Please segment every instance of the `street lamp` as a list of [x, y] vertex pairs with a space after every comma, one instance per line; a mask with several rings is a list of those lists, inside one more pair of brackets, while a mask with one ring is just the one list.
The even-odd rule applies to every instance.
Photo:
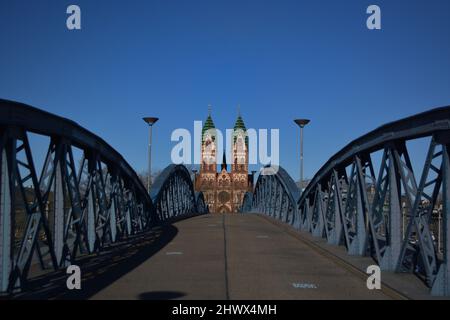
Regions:
[[194, 187], [194, 191], [196, 191], [196, 175], [198, 171], [199, 170], [193, 169], [192, 170], [192, 171], [194, 175], [194, 182], [193, 180]]
[[159, 120], [159, 118], [153, 117], [144, 117], [143, 119], [149, 126], [149, 135], [148, 154], [148, 172], [147, 185], [147, 189], [148, 193], [150, 193], [151, 181], [151, 155], [152, 135], [152, 128], [155, 123]]
[[293, 121], [300, 127], [300, 185], [301, 193], [303, 190], [303, 128], [311, 121], [307, 119], [297, 119]]
[[252, 186], [253, 186], [255, 182], [254, 179], [256, 171], [257, 170], [253, 170], [251, 171], [252, 173]]

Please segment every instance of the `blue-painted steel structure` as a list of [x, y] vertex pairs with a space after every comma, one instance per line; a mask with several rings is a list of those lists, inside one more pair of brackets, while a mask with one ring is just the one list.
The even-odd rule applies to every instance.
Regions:
[[[201, 193], [195, 195], [190, 175], [184, 166], [169, 166], [158, 178], [151, 191], [151, 197], [135, 172], [119, 153], [100, 138], [74, 122], [26, 105], [0, 99], [0, 293], [10, 293], [25, 288], [31, 269], [60, 269], [74, 262], [81, 255], [94, 253], [111, 244], [124, 241], [130, 236], [147, 231], [162, 221], [173, 218], [209, 212]], [[41, 173], [37, 172], [33, 150], [28, 138], [32, 133], [48, 138], [48, 147]]]
[[[203, 194], [194, 192], [190, 173], [183, 165], [169, 165], [157, 178], [149, 194], [136, 173], [117, 151], [100, 138], [72, 121], [20, 103], [0, 99], [0, 293], [10, 293], [25, 288], [32, 269], [58, 270], [74, 262], [82, 255], [95, 253], [112, 244], [126, 240], [133, 235], [145, 232], [162, 222], [191, 215], [209, 213]], [[328, 160], [316, 174], [302, 193], [284, 168], [263, 167], [253, 192], [245, 195], [240, 211], [266, 214], [316, 236], [325, 238], [330, 244], [345, 246], [350, 255], [369, 255], [385, 270], [400, 272], [414, 272], [424, 280], [434, 295], [450, 295], [450, 149], [450, 107], [443, 107], [387, 124], [351, 142]], [[413, 167], [408, 146], [409, 142], [419, 138], [427, 138], [428, 146], [422, 170]], [[39, 175], [35, 153], [30, 142], [30, 134], [46, 137], [48, 146]]]
[[165, 168], [158, 176], [151, 189], [150, 194], [152, 202], [155, 206], [158, 217], [161, 221], [182, 216], [186, 216], [198, 213], [204, 213], [208, 212], [208, 208], [204, 200], [203, 193], [194, 191], [191, 175], [187, 168], [182, 165], [176, 165], [172, 164]]
[[[262, 213], [284, 221], [315, 236], [327, 238], [328, 243], [335, 245], [345, 245], [349, 254], [372, 256], [382, 269], [399, 272], [414, 272], [424, 280], [434, 295], [450, 295], [450, 233], [450, 106], [433, 110], [387, 124], [353, 141], [329, 159], [315, 175], [299, 198], [299, 191], [285, 171], [281, 169], [276, 174], [267, 169], [259, 176], [253, 194], [246, 195], [241, 211]], [[419, 180], [414, 172], [407, 146], [408, 142], [420, 138], [428, 138], [429, 143]], [[374, 165], [376, 155], [381, 156], [377, 175]]]
[[298, 213], [297, 202], [300, 196], [300, 193], [295, 183], [286, 171], [281, 167], [264, 167], [261, 171], [254, 189], [254, 194], [247, 192], [244, 197], [241, 212], [249, 212], [264, 213], [289, 224], [298, 226], [300, 222]]

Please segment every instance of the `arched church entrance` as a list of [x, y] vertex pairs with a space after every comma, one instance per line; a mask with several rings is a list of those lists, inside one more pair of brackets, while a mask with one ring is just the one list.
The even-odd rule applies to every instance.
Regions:
[[229, 207], [225, 205], [221, 206], [219, 209], [219, 213], [231, 213], [231, 211]]

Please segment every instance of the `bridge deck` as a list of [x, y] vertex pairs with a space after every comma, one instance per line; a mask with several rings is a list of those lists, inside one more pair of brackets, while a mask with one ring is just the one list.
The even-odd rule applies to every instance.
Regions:
[[293, 236], [280, 227], [257, 215], [207, 215], [176, 222], [173, 226], [178, 229], [176, 235], [160, 250], [138, 266], [92, 296], [93, 299], [152, 299], [156, 298], [169, 299], [173, 298], [188, 299], [390, 299], [391, 297], [380, 291], [371, 291], [366, 288], [365, 279], [325, 256], [300, 239]]

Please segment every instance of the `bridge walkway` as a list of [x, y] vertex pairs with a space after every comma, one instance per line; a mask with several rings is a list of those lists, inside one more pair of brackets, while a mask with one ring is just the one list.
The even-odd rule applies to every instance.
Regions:
[[212, 214], [180, 221], [172, 224], [177, 230], [176, 234], [164, 247], [138, 266], [90, 297], [94, 299], [269, 299], [390, 299], [399, 297], [384, 291], [367, 289], [364, 277], [330, 258], [304, 241], [288, 232], [281, 226], [257, 215], [216, 215]]

